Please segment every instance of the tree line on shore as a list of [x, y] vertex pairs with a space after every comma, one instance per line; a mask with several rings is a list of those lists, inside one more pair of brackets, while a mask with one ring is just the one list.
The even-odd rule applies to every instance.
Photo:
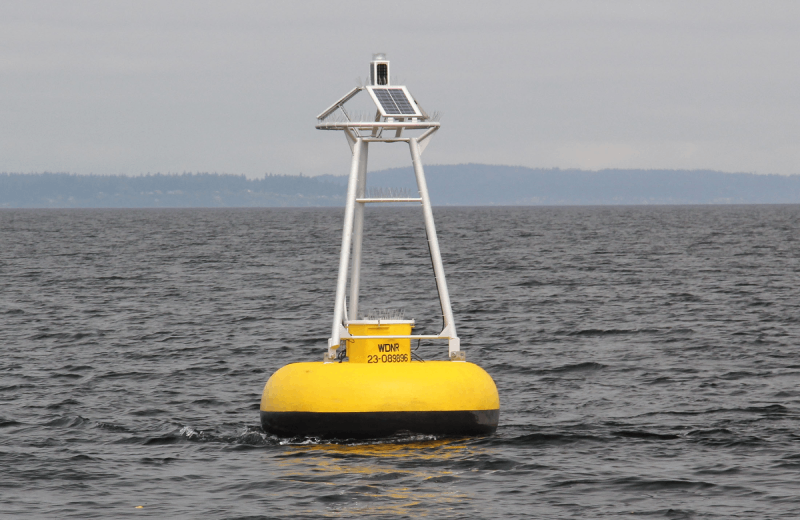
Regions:
[[[800, 203], [800, 175], [760, 175], [748, 173], [728, 173], [706, 170], [616, 170], [536, 169], [521, 167], [478, 164], [430, 165], [425, 167], [431, 199], [435, 205], [606, 205], [651, 204], [743, 204]], [[316, 177], [285, 175], [268, 175], [258, 178], [248, 178], [244, 175], [209, 173], [157, 174], [135, 176], [113, 175], [84, 175], [61, 173], [0, 173], [0, 208], [31, 208], [264, 207], [344, 206], [347, 176], [324, 175]], [[417, 189], [412, 167], [405, 167], [368, 173], [368, 187], [405, 189], [412, 193]]]

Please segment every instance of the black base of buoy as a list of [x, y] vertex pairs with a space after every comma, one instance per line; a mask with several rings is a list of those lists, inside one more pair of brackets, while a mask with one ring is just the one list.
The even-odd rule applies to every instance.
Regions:
[[329, 438], [366, 438], [383, 437], [402, 432], [450, 436], [459, 435], [483, 435], [495, 433], [499, 420], [499, 410], [460, 411], [416, 411], [394, 412], [337, 412], [333, 413], [305, 412], [260, 412], [262, 426], [265, 431], [282, 437], [295, 437], [299, 436]]

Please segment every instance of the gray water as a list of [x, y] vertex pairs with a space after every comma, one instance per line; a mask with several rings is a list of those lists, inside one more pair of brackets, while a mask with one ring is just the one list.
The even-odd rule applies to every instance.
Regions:
[[[0, 516], [50, 518], [353, 518], [796, 518], [800, 516], [800, 249], [800, 206], [498, 208], [436, 208], [435, 213], [459, 334], [468, 359], [483, 366], [496, 381], [501, 397], [500, 427], [495, 435], [481, 438], [398, 437], [354, 442], [278, 438], [262, 433], [258, 415], [261, 389], [271, 373], [288, 362], [321, 360], [329, 332], [341, 229], [342, 210], [0, 210]], [[416, 332], [437, 333], [441, 323], [419, 209], [382, 208], [368, 211], [363, 308], [401, 308], [420, 325]], [[418, 349], [425, 359], [446, 359], [446, 345], [431, 342]]]

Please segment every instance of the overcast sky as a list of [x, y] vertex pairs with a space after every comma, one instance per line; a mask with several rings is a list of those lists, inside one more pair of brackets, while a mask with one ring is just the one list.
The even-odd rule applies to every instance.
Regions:
[[[536, 167], [717, 169], [722, 171], [800, 174], [800, 2], [794, 1], [519, 1], [361, 1], [277, 2], [251, 1], [0, 1], [0, 172], [67, 171], [77, 173], [128, 174], [211, 171], [248, 174], [347, 174], [350, 152], [342, 133], [315, 130], [315, 116], [367, 76], [372, 52], [386, 52], [393, 74], [407, 86], [428, 112], [441, 111], [443, 126], [422, 157], [427, 164], [478, 162]], [[407, 146], [387, 145], [371, 147], [370, 169], [408, 165]]]

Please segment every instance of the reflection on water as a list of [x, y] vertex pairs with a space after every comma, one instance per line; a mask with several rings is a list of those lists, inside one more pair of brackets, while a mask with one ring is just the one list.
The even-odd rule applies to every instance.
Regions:
[[459, 488], [459, 476], [463, 471], [454, 471], [449, 461], [484, 454], [493, 448], [468, 446], [463, 439], [442, 439], [428, 438], [424, 441], [416, 437], [410, 443], [397, 441], [343, 444], [315, 444], [293, 445], [279, 456], [278, 466], [282, 472], [280, 480], [314, 487], [329, 486], [329, 489], [320, 489], [317, 504], [324, 504], [324, 510], [297, 512], [301, 514], [322, 514], [328, 517], [340, 517], [358, 514], [368, 514], [384, 516], [402, 516], [427, 517], [433, 504], [438, 514], [456, 504], [463, 506], [471, 497]]

